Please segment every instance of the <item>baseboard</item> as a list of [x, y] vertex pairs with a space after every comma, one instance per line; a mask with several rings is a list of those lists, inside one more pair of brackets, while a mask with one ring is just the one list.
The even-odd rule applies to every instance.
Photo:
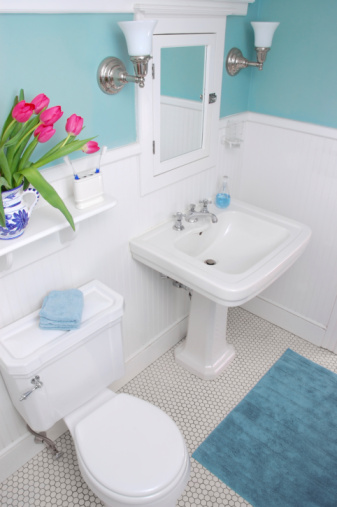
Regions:
[[305, 318], [286, 309], [258, 296], [243, 305], [242, 308], [294, 334], [318, 346], [321, 346], [326, 330], [325, 327], [318, 323]]
[[[111, 387], [114, 391], [118, 390], [173, 346], [186, 336], [188, 316], [185, 316], [170, 326], [152, 340], [153, 341], [131, 357], [126, 359], [125, 366], [125, 374], [122, 379], [114, 383]], [[37, 444], [34, 440], [34, 436], [28, 432], [0, 452], [0, 483], [2, 482], [45, 448], [44, 444]], [[67, 430], [65, 423], [60, 420], [55, 426], [48, 431], [48, 438], [55, 440]]]

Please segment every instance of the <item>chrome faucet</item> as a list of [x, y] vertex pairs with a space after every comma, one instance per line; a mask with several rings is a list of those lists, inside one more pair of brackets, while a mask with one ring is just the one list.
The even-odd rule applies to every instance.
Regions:
[[208, 209], [208, 205], [212, 202], [207, 199], [203, 199], [203, 200], [198, 201], [203, 205], [202, 208], [198, 211], [195, 210], [195, 204], [191, 204], [189, 210], [186, 214], [185, 218], [187, 222], [192, 223], [197, 222], [199, 218], [203, 218], [207, 216], [211, 217], [212, 223], [216, 223], [218, 220], [217, 216], [209, 211]]

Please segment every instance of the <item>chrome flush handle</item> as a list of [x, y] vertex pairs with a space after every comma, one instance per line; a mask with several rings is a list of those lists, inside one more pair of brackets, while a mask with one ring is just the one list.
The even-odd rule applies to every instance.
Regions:
[[31, 379], [31, 383], [35, 386], [33, 388], [22, 395], [21, 394], [20, 401], [24, 401], [29, 396], [37, 389], [41, 388], [43, 385], [43, 384], [40, 380], [40, 378], [37, 374], [35, 377]]

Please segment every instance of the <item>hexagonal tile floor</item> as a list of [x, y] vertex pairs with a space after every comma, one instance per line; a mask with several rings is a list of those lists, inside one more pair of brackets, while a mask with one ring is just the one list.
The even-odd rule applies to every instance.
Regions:
[[[204, 381], [187, 372], [174, 362], [173, 348], [171, 349], [121, 389], [121, 391], [140, 397], [158, 406], [174, 419], [184, 436], [191, 454], [205, 438], [237, 404], [266, 372], [288, 347], [321, 365], [337, 373], [337, 355], [318, 347], [259, 318], [240, 308], [234, 308], [229, 310], [228, 327], [228, 341], [234, 344], [237, 354], [236, 358], [228, 368], [218, 379], [211, 381]], [[80, 506], [89, 507], [102, 504], [89, 489], [83, 480], [79, 471], [71, 437], [67, 432], [56, 441], [57, 447], [66, 454], [58, 461], [54, 460], [50, 452], [46, 448], [0, 485], [0, 503], [2, 507], [45, 507], [54, 506], [71, 507]], [[191, 476], [186, 489], [176, 504], [180, 507], [192, 507], [196, 506], [215, 507], [226, 506], [241, 507], [250, 505], [192, 458]]]

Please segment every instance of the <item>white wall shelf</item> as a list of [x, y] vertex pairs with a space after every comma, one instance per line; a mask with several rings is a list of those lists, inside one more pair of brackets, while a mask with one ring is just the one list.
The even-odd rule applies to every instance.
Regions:
[[76, 231], [74, 232], [60, 211], [47, 204], [36, 207], [33, 211], [27, 228], [21, 237], [7, 240], [0, 240], [0, 272], [9, 269], [13, 263], [13, 254], [17, 251], [30, 245], [38, 241], [42, 242], [46, 238], [57, 235], [59, 244], [64, 245], [73, 240], [76, 236], [81, 222], [104, 212], [114, 207], [117, 203], [116, 199], [106, 194], [102, 202], [84, 209], [77, 209], [74, 204], [73, 198], [68, 198], [64, 199], [65, 204], [73, 217]]

